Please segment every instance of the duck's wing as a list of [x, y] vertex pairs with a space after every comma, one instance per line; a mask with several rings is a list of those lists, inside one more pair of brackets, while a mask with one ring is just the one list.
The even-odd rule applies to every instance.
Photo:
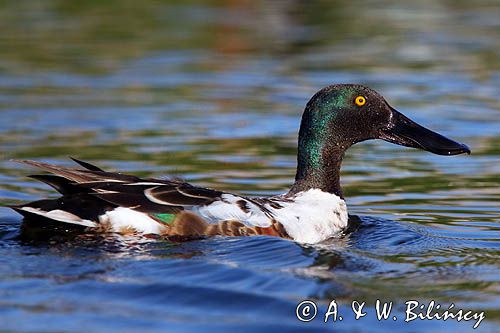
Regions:
[[171, 213], [180, 211], [187, 207], [208, 205], [221, 198], [223, 192], [194, 186], [184, 182], [173, 180], [164, 180], [144, 178], [112, 172], [107, 172], [86, 162], [73, 159], [87, 169], [65, 167], [29, 160], [16, 160], [18, 162], [34, 166], [52, 173], [52, 175], [34, 175], [30, 177], [44, 182], [50, 185], [63, 195], [79, 193], [87, 193], [107, 202], [120, 207], [130, 208], [141, 212], [156, 213]]
[[150, 213], [160, 213], [175, 212], [192, 207], [209, 205], [215, 201], [220, 200], [223, 192], [204, 188], [196, 187], [187, 183], [150, 179], [130, 182], [108, 182], [110, 181], [80, 183], [78, 187], [85, 187], [93, 191], [98, 198], [121, 207], [131, 208], [138, 211]]
[[[52, 175], [36, 175], [32, 177], [48, 184], [64, 195], [56, 200], [45, 200], [12, 207], [25, 216], [36, 215], [62, 222], [98, 227], [103, 215], [114, 216], [125, 209], [129, 211], [127, 218], [134, 215], [136, 220], [146, 217], [157, 220], [161, 223], [167, 223], [169, 232], [178, 235], [199, 234], [199, 230], [204, 230], [205, 235], [242, 235], [261, 234], [284, 235], [283, 228], [275, 221], [267, 203], [261, 201], [206, 188], [197, 187], [181, 181], [144, 178], [118, 173], [107, 172], [86, 162], [74, 160], [86, 169], [63, 167], [37, 161], [23, 160], [18, 162], [34, 166], [52, 173]], [[88, 210], [80, 203], [84, 203]]]
[[92, 182], [101, 182], [105, 181], [112, 182], [132, 182], [141, 180], [139, 177], [111, 172], [107, 172], [89, 163], [73, 159], [76, 162], [84, 167], [85, 169], [67, 167], [31, 160], [12, 160], [12, 161], [33, 166], [46, 171], [54, 175], [61, 177], [74, 184], [78, 184]]

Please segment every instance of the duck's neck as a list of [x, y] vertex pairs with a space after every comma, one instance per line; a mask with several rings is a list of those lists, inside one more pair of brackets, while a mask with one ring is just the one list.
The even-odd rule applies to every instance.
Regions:
[[294, 194], [312, 189], [318, 189], [326, 192], [331, 193], [343, 198], [342, 191], [340, 184], [340, 171], [344, 150], [342, 149], [328, 149], [324, 151], [317, 165], [316, 164], [312, 165], [311, 160], [308, 153], [300, 153], [300, 148], [299, 150], [297, 171], [296, 173], [295, 182], [290, 190], [289, 194]]
[[306, 112], [303, 117], [299, 133], [298, 152], [298, 162], [295, 182], [289, 192], [291, 195], [312, 189], [319, 189], [325, 192], [334, 194], [342, 198], [342, 192], [340, 184], [340, 170], [342, 161], [346, 147], [335, 140], [335, 136], [333, 136], [323, 129], [312, 126]]

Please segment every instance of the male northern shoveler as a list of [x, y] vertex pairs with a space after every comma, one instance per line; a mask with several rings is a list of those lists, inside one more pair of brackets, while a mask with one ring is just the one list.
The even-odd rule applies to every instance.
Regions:
[[240, 236], [257, 235], [269, 235], [283, 237], [306, 243], [316, 243], [338, 234], [348, 226], [348, 216], [339, 181], [341, 162], [346, 150], [353, 144], [370, 139], [380, 139], [404, 146], [423, 149], [438, 155], [454, 155], [471, 152], [466, 145], [456, 142], [417, 124], [390, 106], [383, 97], [373, 90], [364, 86], [352, 84], [340, 84], [326, 87], [315, 94], [306, 105], [299, 132], [298, 149], [298, 163], [295, 182], [287, 194], [263, 198], [251, 198], [216, 190], [198, 187], [181, 181], [144, 178], [104, 171], [88, 163], [76, 160], [83, 168], [69, 168], [33, 161], [19, 161], [48, 171], [53, 175], [36, 175], [32, 177], [50, 185], [63, 195], [57, 199], [42, 200], [12, 207], [29, 221], [40, 223], [44, 220], [66, 223], [100, 231], [117, 232], [135, 232], [168, 236], [193, 237], [220, 235]]

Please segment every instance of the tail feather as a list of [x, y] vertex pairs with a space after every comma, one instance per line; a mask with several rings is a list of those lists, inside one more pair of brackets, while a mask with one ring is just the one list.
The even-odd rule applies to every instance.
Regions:
[[105, 171], [98, 167], [87, 162], [82, 161], [72, 157], [70, 157], [73, 161], [77, 163], [86, 169], [92, 171], [105, 172]]
[[88, 169], [82, 169], [58, 166], [42, 162], [30, 160], [12, 160], [15, 162], [21, 163], [33, 166], [49, 172], [53, 174], [67, 179], [76, 183], [82, 183], [100, 181], [128, 182], [139, 181], [138, 177], [121, 174], [119, 173], [105, 172], [94, 166], [85, 162], [77, 160], [79, 164], [87, 168]]
[[96, 222], [81, 218], [69, 212], [58, 209], [47, 211], [41, 210], [43, 209], [27, 206], [8, 206], [17, 212], [22, 215], [26, 219], [33, 221], [37, 220], [41, 217], [53, 221], [66, 223], [76, 225], [94, 228], [98, 226]]
[[60, 193], [64, 195], [72, 194], [77, 193], [82, 191], [82, 189], [77, 187], [69, 180], [63, 177], [54, 175], [31, 175], [27, 177], [29, 177], [37, 180], [47, 184], [52, 187]]
[[9, 206], [13, 209], [25, 217], [25, 220], [37, 221], [43, 218], [53, 221], [90, 227], [97, 227], [100, 223], [100, 216], [117, 207], [88, 193], [77, 193], [62, 196], [56, 199], [47, 199], [39, 200], [19, 205]]
[[95, 179], [91, 171], [87, 170], [72, 168], [58, 166], [42, 162], [30, 160], [12, 160], [15, 162], [21, 163], [33, 166], [41, 169], [70, 180], [78, 183], [81, 182], [90, 181]]

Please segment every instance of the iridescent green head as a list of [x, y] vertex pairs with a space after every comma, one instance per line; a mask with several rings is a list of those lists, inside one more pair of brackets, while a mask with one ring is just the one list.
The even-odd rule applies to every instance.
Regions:
[[339, 173], [340, 165], [344, 152], [355, 143], [371, 139], [382, 139], [386, 141], [409, 147], [420, 148], [439, 155], [453, 155], [470, 152], [467, 146], [456, 142], [419, 125], [403, 115], [390, 106], [380, 94], [365, 86], [353, 84], [339, 84], [326, 87], [315, 94], [307, 104], [303, 115], [299, 133], [298, 164], [296, 179], [296, 183], [292, 189], [293, 193], [310, 188], [318, 188], [341, 195], [339, 180]]

